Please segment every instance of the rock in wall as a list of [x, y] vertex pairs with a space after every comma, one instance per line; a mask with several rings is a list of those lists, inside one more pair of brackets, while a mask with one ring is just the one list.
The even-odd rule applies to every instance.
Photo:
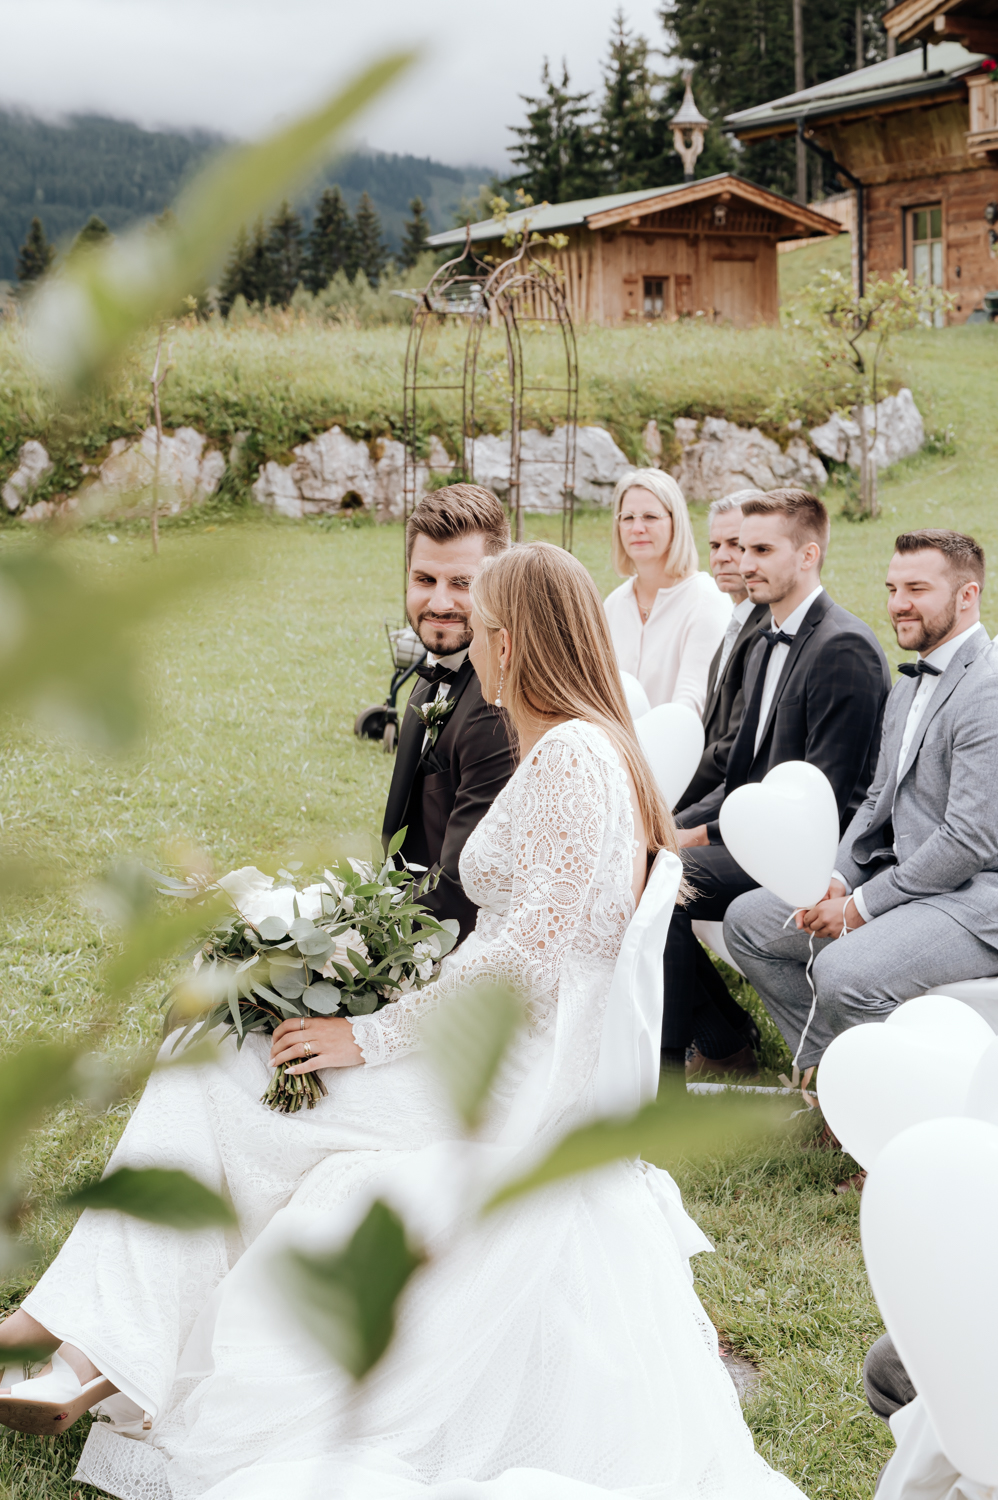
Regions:
[[682, 417], [675, 422], [676, 436], [682, 451], [680, 463], [671, 470], [688, 501], [712, 500], [745, 488], [771, 489], [792, 486], [813, 490], [822, 488], [828, 481], [827, 470], [801, 437], [793, 438], [784, 453], [774, 440], [766, 437], [756, 428], [746, 430], [724, 419], [709, 417], [700, 422]]
[[[918, 452], [925, 442], [924, 425], [910, 389], [902, 387], [897, 394], [865, 408], [865, 416], [871, 455], [878, 471]], [[816, 448], [827, 457], [838, 462], [846, 462], [855, 470], [859, 470], [861, 457], [860, 429], [857, 421], [835, 413], [828, 422], [811, 430], [809, 435]]]

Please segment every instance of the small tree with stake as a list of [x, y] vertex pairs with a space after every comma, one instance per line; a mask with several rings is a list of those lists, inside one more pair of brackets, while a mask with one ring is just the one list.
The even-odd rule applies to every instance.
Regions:
[[56, 254], [55, 248], [47, 241], [42, 223], [39, 217], [33, 217], [25, 241], [18, 254], [16, 270], [18, 281], [26, 288], [43, 277], [49, 268]]
[[835, 391], [837, 406], [851, 408], [859, 431], [860, 451], [860, 513], [874, 518], [878, 513], [876, 464], [873, 455], [877, 429], [869, 425], [867, 408], [872, 405], [875, 415], [883, 360], [895, 335], [920, 324], [930, 326], [952, 306], [953, 298], [936, 286], [909, 282], [906, 271], [897, 271], [889, 280], [872, 279], [862, 296], [857, 295], [848, 279], [839, 271], [824, 270], [804, 291], [793, 309], [793, 324], [807, 336], [822, 387]]

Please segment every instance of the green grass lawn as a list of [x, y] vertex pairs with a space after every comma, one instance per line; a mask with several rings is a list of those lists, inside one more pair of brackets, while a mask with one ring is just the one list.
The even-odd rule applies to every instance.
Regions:
[[[106, 938], [86, 889], [115, 857], [134, 854], [158, 865], [196, 847], [221, 871], [259, 857], [285, 857], [298, 846], [328, 838], [364, 841], [378, 830], [391, 765], [378, 746], [353, 738], [355, 712], [385, 696], [390, 666], [381, 622], [401, 614], [401, 531], [364, 524], [227, 520], [215, 516], [166, 525], [162, 550], [178, 559], [218, 558], [218, 586], [146, 633], [150, 727], [138, 748], [114, 761], [86, 755], [52, 734], [21, 726], [3, 733], [1, 755], [3, 837], [66, 877], [59, 889], [9, 900], [0, 963], [0, 1044], [71, 1034], [88, 1021]], [[802, 1149], [815, 1127], [808, 1119], [778, 1152], [748, 1151], [676, 1170], [691, 1209], [718, 1247], [696, 1263], [699, 1292], [727, 1342], [759, 1363], [764, 1379], [747, 1412], [761, 1451], [811, 1495], [856, 1500], [868, 1496], [891, 1439], [865, 1410], [859, 1375], [863, 1353], [880, 1330], [858, 1247], [858, 1199], [832, 1191], [850, 1167], [839, 1155]], [[834, 597], [869, 620], [896, 661], [883, 603], [883, 575], [896, 531], [922, 524], [971, 530], [998, 557], [995, 491], [998, 451], [994, 420], [998, 329], [973, 328], [915, 334], [904, 341], [900, 361], [931, 429], [955, 428], [955, 453], [910, 460], [881, 483], [882, 519], [856, 524], [836, 516], [825, 581]], [[26, 1170], [33, 1191], [74, 1184], [102, 1166], [127, 1117], [128, 1102], [100, 1115], [66, 1107], [36, 1136]], [[86, 1424], [61, 1440], [0, 1436], [0, 1492], [24, 1500], [69, 1500], [94, 1493], [71, 1484], [72, 1467]], [[95, 574], [154, 567], [146, 532], [137, 526], [90, 530], [63, 544], [77, 567]], [[122, 1053], [156, 1033], [162, 981], [139, 991], [107, 1046]], [[577, 551], [606, 593], [612, 585], [606, 517], [587, 513], [577, 523]], [[46, 1261], [56, 1251], [70, 1221], [46, 1209], [29, 1224]], [[235, 539], [249, 543], [249, 563], [236, 581], [220, 566]], [[25, 1269], [0, 1282], [0, 1307], [16, 1303], [33, 1277]], [[556, 538], [553, 522], [531, 520], [530, 535]], [[987, 594], [984, 618], [994, 634], [998, 612]], [[18, 533], [6, 529], [0, 547], [24, 545]], [[768, 1034], [767, 1062], [779, 1060], [778, 1039]], [[705, 539], [705, 511], [696, 508], [697, 538]], [[844, 497], [833, 485], [827, 499], [835, 511]]]

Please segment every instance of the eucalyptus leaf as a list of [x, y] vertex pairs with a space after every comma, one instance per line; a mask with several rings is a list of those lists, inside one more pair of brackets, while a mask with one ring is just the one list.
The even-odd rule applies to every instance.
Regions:
[[404, 1288], [425, 1257], [408, 1243], [403, 1223], [394, 1210], [377, 1200], [343, 1249], [325, 1254], [313, 1254], [295, 1250], [285, 1251], [280, 1260], [280, 1277], [306, 1329], [357, 1382], [373, 1368], [388, 1346], [394, 1330], [396, 1304]]
[[432, 1065], [443, 1083], [455, 1111], [469, 1129], [474, 1129], [481, 1121], [493, 1080], [507, 1050], [525, 1019], [523, 1001], [510, 987], [480, 982], [465, 989], [428, 1014], [421, 1027], [421, 1037]]
[[387, 853], [389, 859], [399, 852], [405, 840], [407, 833], [407, 825], [397, 831], [389, 842]]
[[238, 1221], [231, 1205], [210, 1189], [183, 1171], [159, 1168], [137, 1169], [122, 1167], [106, 1176], [79, 1189], [60, 1200], [63, 1208], [88, 1208], [119, 1211], [149, 1222], [190, 1232], [211, 1226], [235, 1227]]
[[789, 1120], [792, 1107], [782, 1100], [731, 1092], [703, 1097], [689, 1096], [682, 1080], [675, 1084], [663, 1083], [657, 1099], [626, 1119], [600, 1119], [565, 1136], [546, 1157], [523, 1176], [505, 1185], [486, 1206], [487, 1210], [550, 1183], [622, 1158], [640, 1158], [660, 1166], [721, 1153], [737, 1141], [739, 1146], [770, 1133]]
[[258, 925], [258, 929], [260, 936], [264, 941], [276, 943], [281, 941], [289, 935], [289, 925], [280, 917], [273, 914], [264, 918]]
[[325, 932], [320, 929], [314, 929], [311, 933], [298, 937], [298, 947], [301, 954], [308, 958], [325, 958], [333, 952], [336, 945], [333, 939]]
[[270, 977], [271, 987], [276, 990], [281, 997], [288, 1000], [299, 1000], [305, 990], [306, 976], [304, 968], [299, 967], [294, 970], [272, 970]]
[[291, 936], [295, 938], [299, 943], [302, 938], [307, 936], [315, 931], [315, 924], [311, 919], [303, 917], [296, 917], [289, 930]]
[[339, 989], [327, 981], [320, 981], [307, 987], [302, 997], [305, 1004], [311, 1011], [321, 1015], [331, 1015], [337, 1008], [341, 1001], [341, 993]]
[[378, 1008], [378, 996], [375, 992], [366, 991], [351, 995], [347, 998], [347, 1007], [350, 1015], [361, 1016], [371, 1014]]

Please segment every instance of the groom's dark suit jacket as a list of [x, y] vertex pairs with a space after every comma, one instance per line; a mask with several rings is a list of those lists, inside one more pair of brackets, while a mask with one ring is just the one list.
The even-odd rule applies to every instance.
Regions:
[[[818, 767], [829, 779], [838, 804], [842, 832], [846, 828], [865, 797], [876, 767], [885, 704], [891, 685], [887, 659], [870, 626], [838, 605], [824, 591], [810, 607], [787, 654], [763, 728], [758, 751], [740, 742], [750, 728], [743, 719], [729, 755], [728, 767], [748, 759], [747, 782], [760, 782], [770, 769], [788, 760], [804, 760]], [[731, 789], [726, 780], [697, 803], [685, 809], [678, 821], [686, 829], [706, 824], [711, 845], [722, 843], [717, 819], [721, 803]], [[746, 665], [743, 691], [746, 706], [751, 702], [765, 654], [765, 641], [758, 635]]]
[[385, 846], [400, 828], [408, 827], [401, 852], [407, 860], [440, 872], [440, 882], [422, 901], [437, 919], [455, 918], [460, 922], [462, 940], [474, 928], [478, 910], [462, 890], [458, 866], [464, 844], [512, 773], [514, 766], [505, 720], [500, 710], [483, 700], [477, 675], [468, 659], [455, 672], [448, 697], [456, 701], [434, 745], [423, 751], [424, 727], [412, 710], [437, 694], [437, 684], [420, 679], [413, 690], [402, 719], [393, 774], [386, 807], [382, 834]]
[[723, 781], [729, 752], [739, 727], [744, 707], [743, 680], [747, 659], [758, 638], [757, 629], [769, 619], [769, 605], [759, 604], [754, 607], [744, 622], [722, 671], [719, 671], [722, 646], [718, 647], [709, 667], [706, 699], [702, 717], [705, 734], [705, 748], [699, 765], [687, 789], [673, 811], [678, 813], [698, 802]]

